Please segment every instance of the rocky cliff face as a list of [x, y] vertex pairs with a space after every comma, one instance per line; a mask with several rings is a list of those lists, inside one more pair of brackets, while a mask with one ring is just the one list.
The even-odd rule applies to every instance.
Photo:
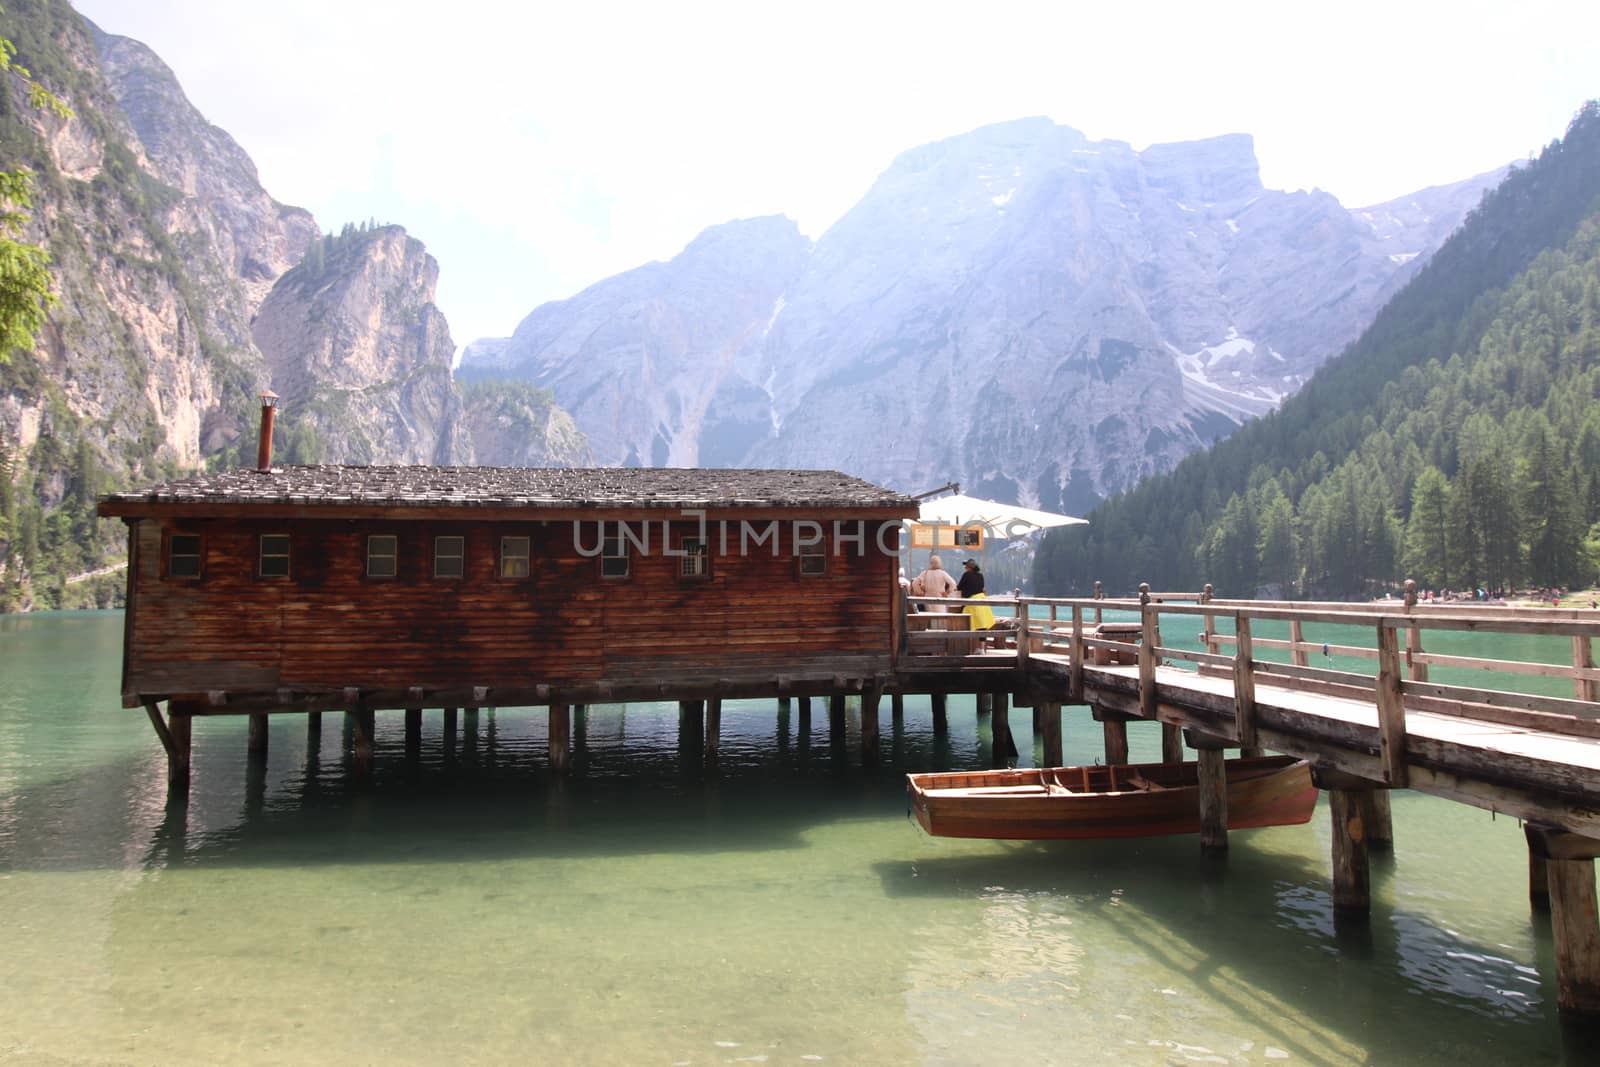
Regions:
[[324, 462], [449, 464], [455, 452], [454, 437], [461, 406], [450, 375], [454, 349], [444, 317], [433, 304], [439, 266], [421, 244], [396, 225], [325, 239], [302, 263], [279, 279], [261, 305], [252, 327], [252, 338], [265, 359], [271, 385], [303, 429], [308, 427], [319, 444], [317, 459]]
[[[694, 252], [603, 282], [569, 301], [540, 307], [490, 359], [467, 357], [462, 373], [520, 377], [551, 387], [593, 440], [600, 461], [837, 468], [913, 492], [957, 479], [973, 492], [1050, 508], [1078, 509], [1155, 471], [1273, 406], [1358, 333], [1391, 290], [1420, 265], [1496, 176], [1491, 175], [1353, 214], [1327, 194], [1264, 190], [1248, 136], [1134, 150], [1121, 142], [1097, 142], [1042, 118], [995, 126], [906, 152], [809, 253], [778, 219], [726, 226], [706, 235], [742, 235], [737, 270], [719, 270]], [[621, 402], [615, 382], [638, 383], [656, 400], [645, 410]], [[710, 334], [688, 334], [670, 315], [684, 308], [717, 325]], [[599, 324], [617, 328], [602, 345], [587, 340]]]
[[[451, 380], [449, 329], [432, 303], [438, 265], [398, 227], [323, 239], [309, 213], [277, 203], [262, 189], [249, 156], [191, 106], [168, 68], [143, 45], [93, 28], [62, 0], [9, 0], [3, 32], [17, 45], [17, 60], [76, 112], [64, 120], [32, 110], [20, 81], [7, 82], [0, 105], [0, 170], [26, 165], [34, 174], [34, 206], [24, 239], [49, 248], [60, 300], [36, 349], [0, 362], [0, 609], [112, 602], [121, 577], [69, 582], [118, 558], [123, 544], [120, 529], [93, 516], [96, 493], [254, 454], [257, 394], [270, 385], [282, 394], [280, 457], [355, 462], [564, 462], [587, 454], [569, 419], [536, 392], [487, 392], [466, 409]], [[462, 432], [463, 414], [491, 422], [482, 432]], [[508, 425], [529, 434], [516, 442]]]

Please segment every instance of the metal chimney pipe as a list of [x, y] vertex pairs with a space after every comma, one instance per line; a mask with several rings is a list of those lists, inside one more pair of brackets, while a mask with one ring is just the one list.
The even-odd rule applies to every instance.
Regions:
[[260, 394], [261, 406], [257, 469], [261, 472], [270, 472], [272, 453], [272, 439], [275, 411], [280, 396], [268, 388]]

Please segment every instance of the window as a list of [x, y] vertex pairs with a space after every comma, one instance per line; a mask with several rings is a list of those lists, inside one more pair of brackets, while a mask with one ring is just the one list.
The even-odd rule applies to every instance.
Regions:
[[709, 578], [709, 561], [708, 544], [698, 538], [684, 538], [681, 544], [680, 576], [684, 578]]
[[184, 534], [171, 534], [168, 543], [168, 558], [167, 575], [172, 578], [196, 578], [200, 576], [202, 555], [201, 540], [200, 535]]
[[460, 536], [440, 536], [435, 538], [434, 561], [434, 578], [462, 578], [464, 573], [464, 539]]
[[259, 554], [258, 575], [263, 578], [288, 577], [290, 573], [290, 536], [285, 534], [262, 534], [259, 539]]
[[367, 541], [367, 558], [366, 573], [369, 578], [394, 578], [397, 573], [397, 537], [393, 535], [370, 535]]
[[500, 547], [500, 577], [505, 578], [523, 578], [529, 576], [530, 546], [530, 538], [526, 536], [506, 536], [501, 538]]
[[800, 548], [798, 558], [798, 568], [800, 576], [820, 576], [826, 574], [826, 554], [822, 545], [808, 545]]
[[600, 569], [601, 578], [627, 578], [630, 572], [630, 559], [626, 542], [617, 526], [618, 532], [614, 534], [603, 536]]

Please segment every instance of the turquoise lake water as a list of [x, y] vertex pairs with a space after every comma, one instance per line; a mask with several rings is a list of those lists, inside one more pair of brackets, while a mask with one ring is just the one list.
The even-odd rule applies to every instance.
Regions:
[[[881, 706], [882, 762], [862, 769], [854, 701], [845, 738], [831, 739], [822, 702], [808, 723], [763, 701], [725, 706], [721, 762], [712, 770], [680, 747], [675, 703], [592, 707], [578, 723], [574, 773], [564, 782], [547, 774], [543, 710], [497, 709], [445, 752], [436, 711], [425, 718], [421, 759], [406, 760], [401, 713], [379, 713], [375, 782], [351, 786], [340, 716], [330, 714], [314, 747], [301, 716], [275, 717], [265, 767], [247, 761], [244, 720], [197, 721], [192, 791], [187, 806], [167, 805], [164, 755], [143, 713], [119, 708], [120, 613], [0, 617], [0, 1063], [39, 1064], [719, 1064], [1577, 1064], [1600, 1042], [1556, 1019], [1549, 923], [1528, 911], [1524, 838], [1516, 820], [1409, 793], [1394, 796], [1395, 853], [1374, 858], [1370, 921], [1336, 924], [1330, 908], [1327, 804], [1307, 826], [1233, 832], [1226, 860], [1203, 859], [1193, 836], [1123, 842], [1012, 843], [931, 839], [906, 817], [905, 772], [986, 766], [988, 733], [968, 698], [951, 698], [949, 737], [934, 738], [926, 699], [909, 698], [902, 723]], [[1063, 710], [1067, 763], [1101, 758], [1101, 730], [1081, 707]], [[1565, 658], [1564, 647], [1497, 642], [1495, 656]], [[1129, 726], [1134, 759], [1158, 758], [1156, 726]], [[1028, 711], [1011, 712], [1023, 764], [1033, 757]], [[1176, 645], [1199, 620], [1172, 619], [1163, 636]]]

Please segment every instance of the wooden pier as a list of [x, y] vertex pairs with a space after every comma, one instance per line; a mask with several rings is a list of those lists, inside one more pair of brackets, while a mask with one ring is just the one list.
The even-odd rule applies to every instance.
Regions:
[[[1032, 703], [1045, 728], [1045, 762], [1057, 762], [1060, 706], [1085, 704], [1105, 727], [1107, 763], [1127, 761], [1127, 723], [1156, 722], [1163, 732], [1164, 759], [1182, 759], [1184, 742], [1196, 751], [1201, 783], [1201, 846], [1211, 852], [1227, 849], [1226, 810], [1204, 800], [1225, 793], [1223, 751], [1273, 751], [1308, 759], [1331, 804], [1334, 911], [1362, 916], [1370, 909], [1367, 850], [1392, 845], [1387, 791], [1404, 787], [1518, 818], [1526, 824], [1531, 904], [1550, 911], [1557, 944], [1558, 1007], [1567, 1014], [1600, 1015], [1600, 926], [1593, 861], [1600, 853], [1600, 680], [1593, 653], [1600, 612], [1460, 604], [1425, 606], [1407, 600], [1366, 604], [1256, 602], [1145, 592], [1139, 600], [1024, 598], [1010, 605], [1012, 629], [981, 635], [958, 629], [912, 631], [907, 638], [924, 653], [903, 660], [902, 681], [931, 691], [943, 671], [963, 677], [963, 690], [1005, 674], [1020, 703]], [[1446, 631], [1569, 637], [1571, 662], [1539, 663], [1429, 653], [1424, 635]], [[1429, 681], [1428, 666], [1569, 680], [1571, 699]], [[1198, 619], [1205, 652], [1168, 646], [1160, 638], [1163, 616]], [[1308, 623], [1365, 628], [1371, 645], [1322, 645], [1303, 638]], [[1313, 650], [1375, 660], [1372, 675], [1308, 666]], [[1260, 622], [1288, 623], [1288, 640], [1254, 637]], [[1138, 623], [1103, 624], [1107, 611], [1137, 612]], [[1287, 663], [1257, 657], [1267, 648], [1287, 655]], [[928, 602], [959, 611], [960, 601]]]

